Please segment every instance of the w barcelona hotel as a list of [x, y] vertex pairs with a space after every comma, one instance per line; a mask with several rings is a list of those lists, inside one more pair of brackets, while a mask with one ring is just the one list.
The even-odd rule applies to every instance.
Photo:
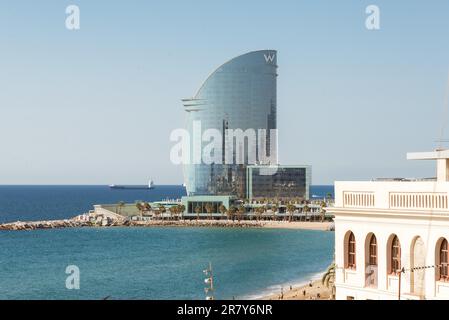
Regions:
[[[182, 100], [187, 118], [187, 129], [193, 142], [189, 146], [190, 161], [184, 164], [184, 177], [187, 195], [183, 200], [188, 212], [199, 203], [213, 203], [216, 208], [222, 204], [228, 207], [237, 200], [255, 201], [268, 198], [286, 200], [294, 198], [308, 200], [311, 180], [311, 165], [282, 165], [278, 164], [277, 117], [277, 50], [262, 50], [247, 53], [230, 60], [220, 66], [207, 78], [193, 97]], [[204, 159], [204, 154], [209, 155], [210, 159]], [[212, 140], [214, 147], [209, 150]]]

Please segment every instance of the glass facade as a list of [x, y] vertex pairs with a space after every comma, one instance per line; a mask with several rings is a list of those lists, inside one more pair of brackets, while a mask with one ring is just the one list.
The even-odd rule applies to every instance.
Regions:
[[263, 166], [248, 166], [247, 171], [247, 199], [261, 198], [284, 199], [300, 198], [304, 200], [309, 200], [309, 190], [311, 179], [311, 166], [278, 166], [273, 174], [264, 174], [263, 170], [268, 170]]
[[[260, 163], [260, 158], [254, 159], [248, 155], [248, 144], [251, 143], [258, 148], [258, 129], [266, 129], [265, 143], [266, 151], [277, 148], [277, 141], [270, 141], [270, 129], [276, 129], [277, 91], [277, 52], [272, 50], [263, 50], [248, 53], [235, 58], [224, 64], [214, 71], [203, 84], [193, 98], [184, 99], [183, 102], [187, 116], [187, 128], [191, 137], [191, 141], [196, 140], [190, 145], [191, 163], [184, 166], [185, 183], [188, 195], [233, 195], [244, 198], [246, 194], [246, 165]], [[193, 160], [194, 154], [208, 145], [211, 141], [201, 141], [201, 136], [195, 136], [195, 129], [199, 122], [201, 127], [199, 131], [203, 134], [206, 129], [217, 129], [224, 138], [227, 129], [255, 130], [257, 136], [247, 136], [242, 150], [237, 150], [236, 146], [229, 148], [222, 139], [220, 147], [212, 153], [222, 161], [217, 161], [210, 164]], [[243, 157], [243, 161], [236, 161], [236, 149]], [[277, 154], [271, 154], [271, 159], [276, 159], [273, 164], [277, 164]], [[224, 159], [233, 159], [230, 164]]]
[[212, 213], [217, 213], [224, 214], [220, 210], [220, 206], [222, 205], [228, 208], [233, 204], [234, 206], [235, 198], [231, 196], [215, 196], [205, 195], [203, 196], [188, 196], [182, 197], [182, 203], [186, 209], [185, 213], [191, 215], [204, 214], [208, 214], [207, 207], [212, 208]]

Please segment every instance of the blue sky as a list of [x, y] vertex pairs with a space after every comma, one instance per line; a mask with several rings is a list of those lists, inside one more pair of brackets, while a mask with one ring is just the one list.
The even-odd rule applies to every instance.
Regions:
[[[182, 183], [182, 169], [169, 163], [170, 131], [184, 126], [185, 117], [180, 99], [192, 96], [209, 73], [225, 61], [248, 51], [263, 49], [278, 49], [279, 78], [278, 83], [278, 116], [280, 159], [283, 164], [312, 164], [314, 184], [327, 184], [337, 180], [365, 179], [390, 176], [434, 176], [433, 163], [406, 162], [406, 151], [425, 151], [436, 148], [442, 126], [449, 120], [444, 117], [444, 97], [448, 89], [449, 61], [449, 1], [442, 1], [381, 1], [255, 1], [194, 1], [39, 1], [14, 0], [0, 2], [0, 184], [81, 184], [144, 183], [150, 176], [158, 183]], [[71, 4], [79, 5], [81, 12], [81, 30], [72, 32], [65, 28], [65, 7]], [[365, 27], [365, 7], [371, 4], [380, 6], [381, 30], [369, 32]], [[449, 127], [443, 137], [449, 139]]]

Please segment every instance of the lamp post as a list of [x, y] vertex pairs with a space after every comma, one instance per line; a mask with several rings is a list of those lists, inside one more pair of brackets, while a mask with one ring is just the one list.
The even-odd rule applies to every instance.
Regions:
[[401, 300], [401, 283], [402, 273], [405, 273], [405, 269], [403, 268], [399, 270], [398, 283], [398, 300]]
[[213, 277], [212, 266], [210, 262], [209, 261], [209, 266], [207, 269], [203, 270], [203, 273], [208, 277], [204, 279], [205, 284], [209, 286], [205, 288], [204, 288], [206, 295], [206, 300], [214, 300], [214, 286]]

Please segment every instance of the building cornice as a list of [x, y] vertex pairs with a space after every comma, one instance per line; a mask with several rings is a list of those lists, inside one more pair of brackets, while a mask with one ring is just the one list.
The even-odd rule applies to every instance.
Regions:
[[343, 216], [354, 216], [376, 218], [396, 218], [415, 219], [430, 220], [428, 219], [437, 220], [444, 220], [449, 221], [449, 210], [417, 210], [391, 209], [361, 208], [328, 207], [326, 210], [328, 213], [332, 214], [336, 217]]

